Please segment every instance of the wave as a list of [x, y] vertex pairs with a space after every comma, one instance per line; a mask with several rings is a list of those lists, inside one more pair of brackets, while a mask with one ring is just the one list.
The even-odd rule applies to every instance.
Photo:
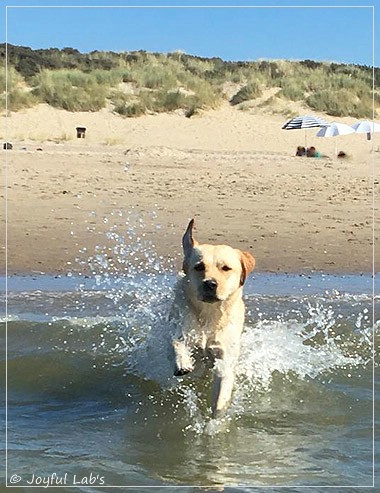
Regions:
[[[173, 377], [173, 364], [170, 341], [171, 336], [166, 323], [166, 316], [170, 303], [166, 291], [153, 299], [141, 299], [139, 303], [124, 308], [124, 312], [116, 316], [60, 319], [46, 323], [17, 320], [8, 323], [8, 361], [9, 389], [19, 393], [57, 396], [61, 399], [72, 399], [79, 396], [102, 396], [118, 404], [131, 401], [128, 395], [136, 396], [136, 388], [140, 389], [135, 404], [150, 405], [169, 414], [178, 413], [180, 406], [191, 419], [184, 427], [185, 432], [214, 434], [225, 428], [225, 420], [223, 426], [210, 419], [209, 398], [212, 375], [210, 371], [190, 377]], [[272, 299], [272, 307], [248, 303], [249, 314], [242, 340], [242, 346], [233, 401], [227, 421], [241, 416], [254, 416], [258, 406], [263, 406], [268, 399], [272, 400], [279, 392], [298, 393], [297, 388], [312, 384], [316, 388], [338, 375], [348, 381], [357, 372], [365, 371], [370, 366], [372, 342], [369, 320], [364, 321], [363, 307], [354, 311], [349, 303], [343, 307], [352, 314], [347, 316], [341, 306], [339, 312], [333, 310], [332, 305], [309, 304], [296, 312], [277, 299]]]

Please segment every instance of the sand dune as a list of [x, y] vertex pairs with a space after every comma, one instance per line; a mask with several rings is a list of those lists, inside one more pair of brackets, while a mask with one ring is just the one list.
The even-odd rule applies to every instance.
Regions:
[[[248, 112], [232, 108], [226, 103], [222, 108], [187, 119], [181, 112], [124, 119], [106, 109], [96, 113], [71, 113], [44, 105], [12, 114], [7, 121], [8, 130], [1, 137], [13, 143], [13, 151], [3, 152], [4, 161], [8, 160], [8, 273], [33, 271], [60, 272], [82, 268], [74, 263], [79, 251], [85, 247], [90, 253], [110, 228], [109, 218], [122, 230], [129, 212], [145, 217], [155, 210], [158, 218], [146, 226], [145, 233], [164, 257], [179, 258], [181, 234], [189, 218], [195, 215], [197, 222], [197, 234], [202, 241], [227, 242], [239, 248], [252, 250], [257, 259], [257, 269], [261, 271], [309, 272], [313, 270], [328, 272], [370, 272], [372, 268], [372, 167], [378, 160], [379, 133], [369, 143], [364, 135], [355, 134], [338, 138], [338, 150], [343, 150], [351, 156], [343, 161], [335, 158], [335, 139], [320, 139], [315, 137], [316, 130], [307, 131], [307, 144], [315, 146], [331, 158], [309, 159], [294, 156], [297, 145], [304, 145], [306, 132], [280, 130], [287, 117], [272, 114], [254, 106]], [[75, 126], [86, 126], [86, 139], [75, 139]], [[353, 119], [345, 118], [338, 120], [353, 124]], [[3, 266], [5, 256], [2, 248]]]

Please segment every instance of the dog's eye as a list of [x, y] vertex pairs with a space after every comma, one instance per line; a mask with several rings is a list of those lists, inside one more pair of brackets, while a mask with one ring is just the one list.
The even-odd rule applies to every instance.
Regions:
[[205, 266], [203, 262], [201, 262], [199, 263], [194, 266], [194, 270], [195, 270], [200, 272], [205, 270]]
[[226, 265], [225, 264], [222, 268], [223, 271], [228, 271], [232, 270], [232, 268]]

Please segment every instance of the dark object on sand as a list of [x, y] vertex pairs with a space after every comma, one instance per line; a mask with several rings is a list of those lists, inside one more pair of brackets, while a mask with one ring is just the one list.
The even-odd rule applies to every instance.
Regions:
[[347, 158], [347, 154], [343, 151], [340, 151], [337, 155], [338, 158]]
[[320, 153], [318, 152], [314, 146], [312, 146], [307, 149], [307, 157], [320, 157]]
[[11, 150], [13, 149], [13, 145], [11, 143], [7, 142], [3, 144], [3, 149], [6, 150]]
[[86, 127], [76, 127], [77, 137], [78, 138], [85, 138]]
[[296, 156], [305, 156], [307, 151], [305, 147], [301, 146], [298, 146], [296, 152]]
[[186, 110], [185, 115], [186, 118], [190, 118], [197, 113], [195, 106], [192, 106]]
[[330, 157], [318, 151], [316, 149], [314, 146], [312, 146], [307, 149], [307, 157], [316, 158], [328, 158]]
[[319, 150], [318, 152], [314, 146], [312, 146], [307, 149], [307, 157], [317, 158], [324, 157], [328, 157], [323, 155], [319, 152]]

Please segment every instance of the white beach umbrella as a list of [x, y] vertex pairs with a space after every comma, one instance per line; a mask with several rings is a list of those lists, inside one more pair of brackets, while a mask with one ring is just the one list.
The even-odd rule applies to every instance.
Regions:
[[360, 133], [367, 133], [380, 132], [380, 123], [375, 122], [367, 120], [363, 120], [355, 123], [355, 124], [351, 125], [355, 132]]
[[341, 135], [346, 135], [352, 133], [356, 132], [355, 131], [352, 127], [346, 124], [334, 122], [331, 122], [333, 123], [327, 125], [320, 128], [316, 135], [318, 137], [333, 137]]
[[370, 140], [371, 138], [371, 134], [375, 132], [380, 132], [380, 125], [379, 123], [367, 120], [363, 120], [363, 121], [356, 122], [356, 123], [352, 125], [352, 127], [356, 133], [363, 133], [367, 134], [367, 139]]
[[328, 125], [328, 122], [318, 117], [307, 115], [303, 116], [298, 116], [287, 121], [282, 127], [282, 129], [287, 130], [294, 130], [305, 129], [305, 147], [307, 147], [307, 138], [306, 131], [307, 129], [320, 127]]
[[[335, 137], [341, 135], [346, 135], [351, 134], [356, 132], [351, 126], [341, 123], [333, 122], [327, 126], [322, 126], [315, 136], [320, 137]], [[335, 142], [335, 154], [337, 154], [337, 142]]]

